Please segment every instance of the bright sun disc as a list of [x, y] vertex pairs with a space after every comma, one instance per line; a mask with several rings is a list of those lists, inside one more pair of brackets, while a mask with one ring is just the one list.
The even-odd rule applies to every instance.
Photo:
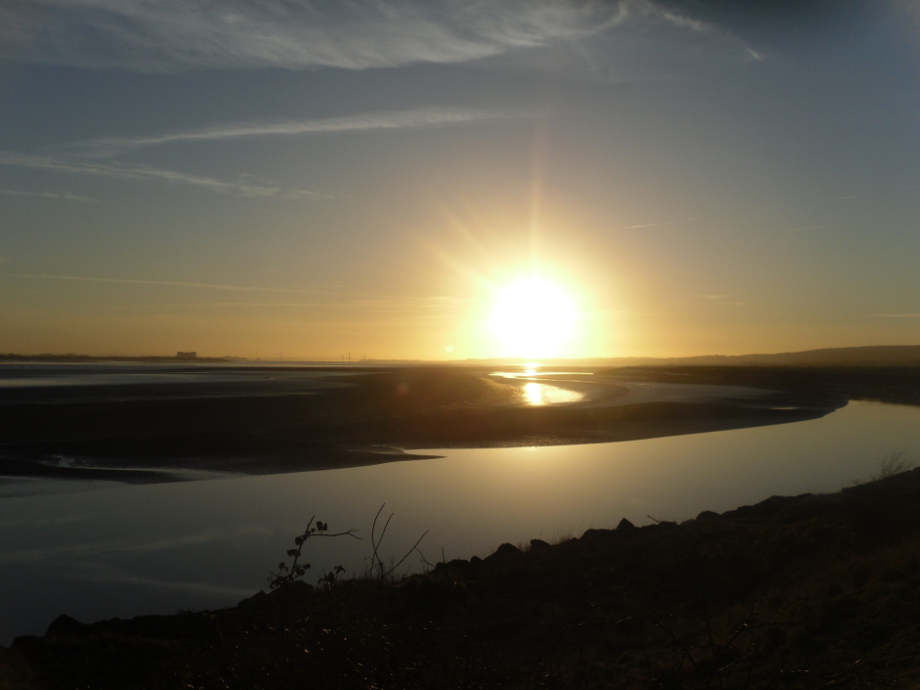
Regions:
[[533, 276], [518, 280], [498, 290], [491, 317], [491, 330], [498, 343], [501, 356], [514, 357], [556, 357], [570, 354], [568, 350], [574, 340], [578, 316], [574, 300], [557, 285], [539, 277]]

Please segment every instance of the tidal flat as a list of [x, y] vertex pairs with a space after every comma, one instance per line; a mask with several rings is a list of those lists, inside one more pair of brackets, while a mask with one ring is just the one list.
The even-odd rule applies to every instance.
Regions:
[[35, 371], [16, 364], [15, 377], [8, 372], [0, 391], [0, 473], [7, 476], [88, 479], [139, 482], [173, 481], [190, 478], [189, 471], [265, 474], [352, 466], [431, 456], [412, 453], [413, 449], [563, 444], [628, 440], [796, 421], [821, 416], [845, 403], [849, 396], [836, 378], [802, 381], [781, 369], [766, 377], [761, 368], [754, 377], [744, 369], [683, 378], [662, 369], [605, 371], [587, 368], [540, 372], [520, 368], [509, 373], [483, 366], [315, 367], [174, 366], [158, 365], [70, 367]]

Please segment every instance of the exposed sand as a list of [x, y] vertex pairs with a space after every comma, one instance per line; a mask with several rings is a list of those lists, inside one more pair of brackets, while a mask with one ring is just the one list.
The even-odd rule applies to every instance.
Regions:
[[[785, 422], [823, 415], [846, 401], [840, 397], [783, 394], [753, 387], [640, 381], [583, 372], [558, 372], [501, 379], [486, 369], [451, 367], [410, 367], [342, 372], [331, 387], [327, 370], [317, 377], [308, 370], [239, 371], [229, 383], [224, 370], [214, 380], [174, 383], [103, 385], [0, 390], [0, 475], [127, 481], [172, 481], [189, 478], [175, 470], [196, 470], [258, 474], [362, 465], [420, 456], [407, 455], [402, 449], [579, 443], [626, 440]], [[533, 405], [533, 386], [577, 393], [580, 398], [574, 403]]]

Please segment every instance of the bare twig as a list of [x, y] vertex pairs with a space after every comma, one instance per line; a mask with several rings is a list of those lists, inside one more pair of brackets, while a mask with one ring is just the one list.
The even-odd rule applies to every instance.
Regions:
[[379, 548], [387, 531], [394, 514], [392, 513], [388, 516], [378, 537], [376, 533], [376, 526], [381, 513], [386, 505], [384, 502], [378, 510], [373, 521], [371, 529], [372, 555], [372, 572], [376, 569], [378, 578], [382, 579], [384, 575], [385, 566], [379, 554]]
[[357, 535], [357, 529], [353, 528], [351, 529], [336, 533], [332, 533], [318, 532], [311, 535], [313, 537], [331, 537], [348, 536], [353, 538], [357, 540], [362, 540], [360, 536]]
[[375, 516], [371, 528], [371, 544], [372, 548], [371, 559], [371, 573], [375, 573], [376, 578], [382, 581], [394, 573], [406, 560], [414, 552], [418, 552], [422, 559], [427, 565], [432, 566], [417, 548], [428, 532], [426, 529], [409, 550], [393, 565], [387, 569], [380, 555], [380, 548], [392, 520], [395, 516], [394, 512], [388, 515], [378, 536], [377, 529], [378, 522], [386, 504], [382, 503]]
[[435, 564], [428, 560], [420, 549], [416, 547], [414, 550], [418, 555], [423, 564], [429, 569], [433, 569], [435, 566]]
[[387, 577], [391, 574], [416, 550], [418, 546], [427, 534], [429, 530], [425, 530], [414, 544], [399, 561], [386, 572], [383, 577]]

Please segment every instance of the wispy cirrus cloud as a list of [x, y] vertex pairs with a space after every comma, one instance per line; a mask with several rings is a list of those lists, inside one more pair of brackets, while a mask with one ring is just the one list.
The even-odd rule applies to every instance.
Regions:
[[642, 223], [623, 226], [623, 229], [628, 230], [640, 230], [653, 228], [667, 226], [673, 223], [665, 222], [667, 223]]
[[91, 276], [60, 274], [32, 273], [0, 273], [0, 276], [39, 280], [69, 281], [144, 286], [187, 288], [239, 292], [250, 292], [296, 294], [312, 294], [317, 291], [297, 288], [213, 283], [190, 281], [185, 281], [150, 279], [139, 279], [102, 276]]
[[97, 200], [88, 196], [75, 194], [67, 192], [54, 192], [46, 191], [36, 192], [12, 189], [0, 189], [0, 195], [4, 196], [23, 197], [29, 197], [47, 199], [53, 199], [76, 202], [89, 203], [96, 203]]
[[[647, 0], [643, 5], [647, 12], [657, 16], [672, 25], [700, 33], [713, 33], [731, 37], [736, 40], [740, 40], [725, 28], [696, 17], [693, 13], [692, 3], [682, 3], [689, 7], [670, 10], [668, 2], [655, 2]], [[746, 56], [750, 59], [761, 63], [766, 58], [765, 54], [748, 45], [744, 41], [740, 41]]]
[[240, 182], [234, 182], [172, 170], [140, 166], [129, 166], [76, 159], [39, 156], [0, 151], [0, 165], [78, 175], [97, 176], [123, 180], [135, 180], [158, 181], [202, 188], [218, 193], [241, 195], [245, 197], [271, 197], [284, 198], [323, 197], [323, 194], [304, 189], [287, 190], [280, 187]]
[[706, 301], [717, 305], [741, 307], [741, 306], [745, 306], [745, 302], [734, 298], [733, 296], [727, 293], [707, 293], [700, 295], [700, 298]]
[[[253, 198], [278, 198], [283, 199], [326, 198], [330, 195], [303, 188], [287, 189], [275, 185], [259, 184], [249, 180], [236, 182], [174, 170], [135, 165], [125, 165], [99, 160], [135, 149], [179, 142], [216, 141], [251, 137], [312, 135], [454, 126], [490, 120], [540, 117], [541, 113], [437, 107], [398, 111], [376, 112], [327, 118], [214, 125], [210, 127], [135, 137], [97, 139], [71, 144], [65, 157], [43, 156], [0, 151], [0, 165], [27, 168], [67, 174], [97, 176], [123, 180], [158, 181], [201, 188], [217, 193], [238, 195]], [[38, 196], [76, 201], [92, 201], [89, 197], [39, 192], [19, 192], [15, 190], [0, 190], [0, 194]]]
[[840, 32], [841, 21], [865, 21], [866, 13], [887, 11], [888, 2], [874, 3], [857, 0], [798, 0], [790, 1], [764, 0], [746, 0], [742, 2], [727, 0], [638, 0], [643, 2], [661, 17], [671, 23], [694, 31], [715, 33], [734, 38], [742, 45], [749, 60], [760, 62], [778, 49], [788, 50], [796, 44], [809, 47], [818, 36], [827, 36], [826, 32]]
[[130, 149], [180, 142], [213, 141], [251, 137], [313, 135], [453, 126], [491, 120], [538, 117], [539, 113], [529, 113], [514, 111], [495, 111], [458, 108], [421, 108], [410, 110], [369, 113], [326, 118], [214, 125], [209, 127], [144, 136], [119, 138], [102, 138], [74, 144], [71, 149], [89, 157], [102, 157], [116, 155]]
[[206, 306], [219, 308], [242, 309], [250, 308], [263, 309], [267, 308], [304, 309], [315, 311], [326, 311], [338, 313], [359, 312], [366, 314], [406, 314], [443, 316], [444, 312], [467, 305], [470, 300], [444, 296], [432, 296], [410, 297], [402, 295], [387, 295], [379, 297], [358, 297], [347, 300], [324, 299], [307, 302], [228, 301], [214, 302]]
[[657, 222], [647, 222], [622, 226], [622, 229], [627, 230], [643, 230], [647, 229], [669, 227], [677, 225], [688, 224], [697, 221], [698, 217], [690, 217], [679, 220], [669, 220]]
[[362, 69], [421, 63], [459, 63], [519, 49], [544, 45], [552, 41], [594, 34], [619, 23], [628, 15], [630, 0], [571, 2], [556, 0], [506, 0], [490, 3], [449, 0], [356, 0], [349, 2], [316, 2], [309, 0], [223, 0], [192, 3], [180, 0], [7, 0], [0, 12], [0, 24], [16, 29], [0, 30], [0, 56], [27, 61], [151, 71], [202, 68], [278, 67], [292, 69], [327, 67]]

